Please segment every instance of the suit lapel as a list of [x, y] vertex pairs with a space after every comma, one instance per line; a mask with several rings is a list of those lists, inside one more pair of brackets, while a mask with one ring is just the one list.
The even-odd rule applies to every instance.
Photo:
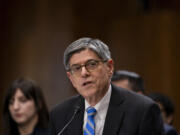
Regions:
[[[112, 134], [114, 135], [118, 134], [119, 131], [121, 127], [123, 121], [124, 115], [124, 111], [122, 103], [123, 103], [124, 97], [122, 93], [117, 88], [112, 85], [112, 90], [111, 97], [107, 114], [104, 127], [103, 134], [104, 135], [108, 135]], [[79, 111], [74, 118], [72, 122], [69, 126], [67, 130], [67, 135], [83, 135], [83, 130], [84, 112], [84, 100], [82, 100], [82, 96], [80, 100], [81, 107]], [[71, 112], [71, 116], [72, 118], [72, 114]]]
[[121, 127], [123, 121], [124, 111], [122, 103], [124, 99], [123, 95], [120, 96], [120, 92], [113, 86], [112, 87], [112, 92], [109, 106], [105, 122], [103, 133], [103, 135], [108, 135], [112, 134], [114, 135], [118, 134], [119, 131]]

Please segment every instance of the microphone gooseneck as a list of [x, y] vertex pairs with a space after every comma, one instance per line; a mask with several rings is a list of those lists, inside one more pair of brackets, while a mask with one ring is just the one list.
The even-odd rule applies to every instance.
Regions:
[[64, 131], [69, 125], [72, 121], [79, 110], [80, 108], [80, 106], [76, 106], [73, 114], [71, 118], [67, 123], [62, 129], [62, 130], [59, 131], [57, 135], [61, 135]]

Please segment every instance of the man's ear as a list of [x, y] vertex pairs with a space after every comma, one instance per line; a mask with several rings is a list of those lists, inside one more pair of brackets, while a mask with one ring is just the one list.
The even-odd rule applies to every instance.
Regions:
[[71, 73], [70, 72], [66, 72], [67, 76], [71, 82]]
[[114, 61], [111, 59], [107, 61], [107, 64], [110, 75], [112, 76], [112, 75], [114, 71]]
[[166, 121], [170, 126], [172, 124], [174, 119], [173, 114], [170, 115], [166, 117]]

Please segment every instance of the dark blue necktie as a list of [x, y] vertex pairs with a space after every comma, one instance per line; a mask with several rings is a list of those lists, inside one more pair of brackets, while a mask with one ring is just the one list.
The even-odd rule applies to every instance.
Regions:
[[88, 107], [86, 110], [87, 114], [87, 121], [84, 131], [84, 135], [95, 135], [95, 124], [94, 117], [96, 113], [96, 109], [92, 107]]

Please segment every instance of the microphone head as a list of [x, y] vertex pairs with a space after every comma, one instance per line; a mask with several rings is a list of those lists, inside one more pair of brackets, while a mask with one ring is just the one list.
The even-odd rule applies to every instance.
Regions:
[[78, 106], [75, 106], [75, 108], [74, 112], [77, 113], [80, 109], [81, 108], [80, 105], [76, 105]]
[[74, 107], [75, 109], [76, 114], [78, 112], [78, 110], [79, 112], [82, 107], [82, 102], [83, 104], [82, 98], [81, 96], [79, 100]]

